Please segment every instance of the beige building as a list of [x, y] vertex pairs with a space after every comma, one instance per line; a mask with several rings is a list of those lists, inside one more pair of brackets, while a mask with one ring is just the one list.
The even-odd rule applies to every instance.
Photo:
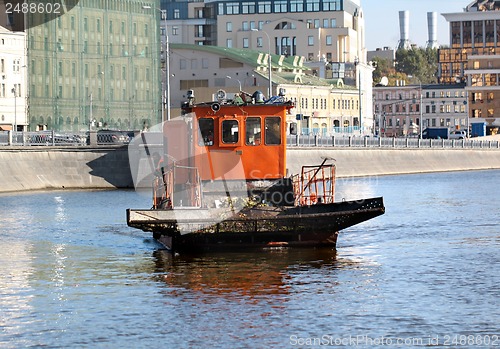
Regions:
[[406, 85], [400, 86], [380, 86], [374, 87], [373, 99], [374, 105], [374, 126], [376, 133], [386, 137], [418, 136], [422, 130], [428, 127], [446, 127], [451, 131], [459, 129], [467, 129], [469, 124], [467, 108], [467, 96], [464, 84], [446, 85]]
[[168, 1], [162, 2], [162, 8], [167, 11], [168, 34], [172, 43], [186, 43], [200, 45], [210, 45], [231, 48], [245, 48], [267, 52], [278, 55], [305, 57], [306, 61], [353, 62], [357, 58], [366, 63], [364, 16], [359, 0], [279, 0], [275, 1], [259, 0], [253, 1], [237, 0], [235, 1]]
[[[229, 97], [242, 90], [250, 94], [258, 90], [264, 92], [268, 85], [268, 74], [267, 67], [263, 62], [264, 55], [258, 51], [221, 48], [210, 46], [171, 44], [171, 70], [176, 74], [170, 81], [172, 101], [179, 101], [172, 110], [172, 117], [180, 115], [180, 102], [187, 100], [187, 90], [193, 90], [195, 97], [195, 101], [206, 101], [213, 100], [219, 91], [223, 90]], [[287, 120], [288, 124], [296, 123], [300, 134], [312, 134], [331, 135], [341, 133], [359, 133], [359, 117], [360, 113], [359, 92], [356, 88], [344, 85], [342, 79], [324, 79], [305, 73], [306, 69], [301, 63], [300, 57], [273, 56], [272, 62], [274, 68], [272, 72], [273, 90], [286, 89], [286, 99], [294, 101], [296, 106], [292, 111]]]

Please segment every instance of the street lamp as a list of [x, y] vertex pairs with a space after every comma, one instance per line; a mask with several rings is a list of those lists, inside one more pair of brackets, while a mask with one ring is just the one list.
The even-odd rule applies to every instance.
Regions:
[[359, 116], [360, 134], [364, 133], [363, 132], [362, 121], [362, 100], [361, 81], [361, 71], [360, 67], [357, 67], [360, 65], [360, 61], [358, 57], [356, 57], [354, 61], [355, 66], [358, 72], [358, 89], [359, 97], [358, 95], [359, 103]]
[[[89, 105], [90, 109], [89, 114], [89, 132], [91, 131], [91, 127], [93, 120], [93, 91], [91, 91], [90, 94], [89, 99], [90, 97]], [[98, 75], [102, 75], [105, 73], [103, 72], [98, 72], [97, 74], [92, 77], [92, 79], [98, 76]]]
[[[238, 81], [239, 85], [239, 92], [242, 92], [242, 88], [241, 81], [239, 79], [235, 79]], [[232, 77], [228, 75], [227, 74], [226, 78], [231, 79], [232, 79]]]
[[[165, 100], [166, 118], [168, 122], [171, 118], [170, 107], [170, 68], [169, 63], [170, 59], [169, 46], [169, 38], [167, 28], [167, 14], [166, 10], [162, 10], [157, 8], [154, 8], [149, 5], [143, 5], [141, 9], [153, 9], [159, 11], [164, 20], [165, 40], [165, 66], [166, 70], [165, 85]], [[161, 119], [163, 124], [164, 119], [163, 112]], [[163, 95], [162, 98], [163, 100]]]
[[257, 32], [261, 31], [267, 36], [268, 42], [268, 78], [269, 82], [268, 93], [268, 98], [271, 98], [272, 92], [272, 67], [271, 48], [271, 41], [269, 36], [267, 32], [259, 29], [254, 28], [250, 30]]
[[420, 108], [419, 106], [420, 114], [420, 139], [422, 139], [422, 134], [424, 125], [423, 118], [423, 112], [422, 107], [423, 107], [422, 103], [423, 97], [422, 85], [420, 80], [419, 79], [419, 83], [420, 101]]
[[14, 95], [14, 130], [17, 134], [17, 96], [18, 90], [17, 92], [17, 87], [15, 84], [11, 91]]

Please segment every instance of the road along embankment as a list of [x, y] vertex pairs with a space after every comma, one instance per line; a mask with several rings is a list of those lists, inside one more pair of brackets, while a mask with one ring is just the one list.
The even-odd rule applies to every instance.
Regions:
[[[126, 146], [118, 147], [108, 147], [6, 147], [0, 149], [0, 192], [11, 192], [33, 190], [60, 189], [99, 189], [132, 188], [133, 182], [129, 164], [128, 150]], [[500, 149], [390, 149], [368, 148], [292, 148], [287, 150], [287, 162], [290, 174], [299, 173], [302, 165], [316, 165], [321, 163], [324, 156], [336, 159], [337, 177], [389, 175], [449, 171], [500, 169]]]
[[389, 175], [418, 173], [473, 170], [500, 169], [500, 150], [496, 149], [403, 149], [357, 148], [294, 148], [287, 151], [287, 167], [291, 173], [300, 173], [302, 165], [316, 165], [321, 163], [324, 157], [329, 157], [335, 159], [337, 177], [368, 176]]

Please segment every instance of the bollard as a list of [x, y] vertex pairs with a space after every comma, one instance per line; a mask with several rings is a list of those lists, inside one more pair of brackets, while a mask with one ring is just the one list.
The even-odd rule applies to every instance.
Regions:
[[8, 144], [9, 146], [12, 145], [13, 138], [11, 137], [13, 137], [12, 132], [13, 134], [12, 130], [7, 131], [8, 133]]

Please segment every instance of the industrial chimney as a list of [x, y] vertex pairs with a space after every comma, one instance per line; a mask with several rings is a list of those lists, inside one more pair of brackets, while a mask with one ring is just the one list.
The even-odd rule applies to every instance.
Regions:
[[437, 41], [437, 13], [435, 12], [428, 12], [427, 15], [428, 27], [428, 31], [429, 39], [426, 46], [428, 48], [436, 49], [440, 47]]
[[400, 40], [398, 45], [398, 49], [410, 49], [411, 45], [409, 39], [409, 12], [410, 11], [407, 10], [403, 11], [399, 11], [400, 31]]

